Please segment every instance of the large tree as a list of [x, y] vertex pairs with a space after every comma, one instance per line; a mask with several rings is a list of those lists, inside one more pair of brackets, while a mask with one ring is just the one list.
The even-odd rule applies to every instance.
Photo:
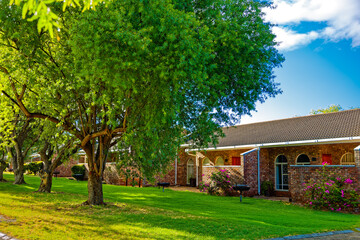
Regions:
[[27, 119], [23, 117], [20, 113], [16, 113], [18, 114], [13, 115], [14, 118], [12, 122], [14, 124], [14, 128], [10, 140], [9, 144], [6, 148], [7, 153], [9, 158], [11, 159], [11, 163], [14, 174], [15, 179], [13, 184], [25, 184], [24, 175], [24, 166], [25, 160], [29, 155], [31, 149], [40, 137], [42, 130], [37, 128], [38, 123], [33, 119]]
[[104, 204], [101, 181], [109, 149], [115, 145], [124, 158], [136, 162], [145, 176], [151, 176], [158, 170], [166, 167], [168, 162], [174, 159], [180, 144], [190, 140], [197, 148], [214, 142], [221, 133], [220, 125], [231, 123], [233, 119], [254, 109], [254, 102], [279, 93], [272, 70], [281, 64], [283, 58], [275, 48], [274, 36], [268, 24], [264, 23], [261, 17], [260, 4], [256, 1], [191, 1], [174, 3], [170, 1], [140, 1], [121, 0], [113, 1], [107, 6], [99, 5], [96, 11], [81, 13], [74, 8], [62, 13], [60, 8], [52, 8], [59, 16], [60, 31], [55, 39], [43, 31], [38, 32], [34, 23], [22, 20], [19, 8], [6, 8], [6, 1], [1, 2], [0, 18], [1, 44], [4, 51], [0, 51], [0, 65], [2, 70], [1, 89], [21, 110], [27, 118], [41, 118], [56, 123], [81, 142], [81, 147], [86, 153], [89, 165], [88, 204]]
[[43, 128], [39, 124], [39, 120], [26, 118], [21, 112], [19, 108], [13, 106], [8, 98], [3, 93], [0, 97], [0, 136], [1, 140], [0, 145], [0, 150], [6, 152], [6, 159], [11, 162], [11, 166], [13, 170], [15, 178], [14, 184], [24, 184], [24, 163], [25, 159], [29, 154], [31, 149], [39, 138]]

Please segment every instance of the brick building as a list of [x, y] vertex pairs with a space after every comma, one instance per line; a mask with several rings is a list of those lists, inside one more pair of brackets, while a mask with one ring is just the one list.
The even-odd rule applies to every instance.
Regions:
[[[272, 121], [241, 125], [224, 128], [225, 137], [220, 139], [216, 147], [198, 150], [183, 146], [176, 160], [171, 164], [169, 172], [157, 180], [168, 182], [172, 185], [188, 185], [197, 186], [201, 181], [206, 182], [211, 173], [225, 168], [230, 172], [233, 182], [248, 184], [251, 188], [245, 195], [252, 196], [260, 194], [260, 184], [265, 181], [270, 181], [274, 186], [276, 196], [287, 196], [295, 200], [302, 200], [302, 183], [319, 177], [318, 170], [322, 169], [324, 161], [329, 163], [327, 167], [331, 174], [351, 177], [354, 181], [353, 187], [360, 190], [360, 109], [332, 113], [306, 116]], [[112, 153], [106, 166], [103, 179], [109, 184], [125, 185], [125, 179], [115, 168], [116, 154]], [[59, 167], [60, 176], [71, 176], [70, 168], [76, 164], [86, 164], [86, 157], [84, 152], [80, 151], [78, 157]], [[143, 183], [140, 179], [135, 179], [139, 182]]]
[[211, 173], [220, 169], [228, 169], [235, 182], [248, 184], [252, 189], [246, 194], [251, 196], [259, 194], [261, 182], [268, 181], [274, 184], [276, 196], [288, 196], [295, 200], [302, 200], [302, 183], [311, 179], [315, 179], [319, 177], [317, 170], [321, 170], [324, 162], [330, 163], [326, 167], [332, 175], [340, 174], [354, 179], [353, 188], [360, 188], [360, 109], [341, 111], [342, 112], [305, 116], [258, 123], [240, 125], [223, 129], [225, 137], [221, 139], [216, 147], [199, 150], [184, 147], [180, 153], [178, 159], [175, 163], [175, 170], [172, 176], [176, 185], [197, 185], [202, 181], [206, 182]]

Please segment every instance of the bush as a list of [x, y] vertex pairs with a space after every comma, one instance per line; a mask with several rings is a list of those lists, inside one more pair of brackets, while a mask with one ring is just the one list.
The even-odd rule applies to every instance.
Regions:
[[210, 184], [206, 184], [202, 182], [200, 182], [199, 187], [200, 191], [205, 192], [206, 192], [211, 195], [216, 195], [221, 196], [219, 195], [228, 196], [232, 196], [236, 194], [236, 191], [233, 190], [231, 181], [230, 180], [230, 176], [228, 170], [224, 169], [220, 169], [220, 171], [212, 174], [210, 177]]
[[262, 195], [269, 196], [273, 195], [274, 191], [274, 184], [271, 182], [269, 181], [265, 181], [261, 183], [261, 193]]
[[85, 165], [75, 165], [71, 168], [72, 174], [80, 174], [85, 175], [85, 171], [86, 171]]
[[24, 171], [30, 174], [32, 174], [36, 175], [39, 171], [43, 169], [43, 162], [41, 161], [35, 161], [37, 162], [32, 162], [24, 164]]
[[304, 183], [305, 189], [304, 189], [307, 200], [307, 204], [311, 207], [315, 209], [325, 209], [333, 211], [351, 211], [359, 208], [359, 203], [360, 195], [358, 191], [350, 189], [352, 182], [353, 184], [353, 179], [349, 178], [345, 178], [341, 176], [331, 177], [327, 169], [325, 168], [326, 164], [325, 164], [320, 173], [321, 177], [319, 181], [315, 182], [312, 181], [307, 184]]

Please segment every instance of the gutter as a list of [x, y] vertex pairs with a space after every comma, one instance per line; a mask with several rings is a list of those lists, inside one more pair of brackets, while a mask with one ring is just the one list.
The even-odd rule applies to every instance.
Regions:
[[218, 150], [228, 150], [241, 149], [248, 148], [267, 147], [271, 147], [289, 145], [298, 145], [307, 144], [312, 145], [310, 144], [316, 143], [320, 144], [323, 143], [336, 142], [349, 141], [353, 141], [360, 140], [360, 136], [356, 136], [354, 137], [333, 138], [323, 139], [307, 140], [295, 141], [281, 142], [267, 143], [257, 144], [239, 145], [210, 148], [198, 149], [188, 149], [184, 150], [187, 152], [194, 151], [200, 151], [207, 150], [205, 151]]

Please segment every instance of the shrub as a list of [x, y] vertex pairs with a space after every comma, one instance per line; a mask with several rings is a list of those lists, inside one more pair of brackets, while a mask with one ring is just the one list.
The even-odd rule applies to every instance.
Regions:
[[272, 182], [268, 181], [263, 181], [261, 184], [261, 194], [266, 196], [270, 196], [273, 195], [274, 191], [274, 184]]
[[85, 171], [86, 171], [85, 165], [75, 165], [71, 168], [72, 174], [80, 174], [85, 175]]
[[204, 182], [200, 182], [199, 187], [200, 191], [205, 192], [206, 192], [211, 195], [215, 195], [232, 196], [236, 194], [236, 191], [233, 190], [231, 181], [230, 180], [230, 176], [228, 170], [224, 169], [220, 169], [220, 171], [212, 174], [209, 179], [210, 179], [210, 184], [205, 184]]
[[354, 210], [359, 207], [360, 201], [359, 203], [360, 196], [359, 191], [351, 189], [351, 184], [353, 184], [353, 179], [349, 178], [345, 178], [341, 176], [334, 177], [330, 176], [325, 164], [323, 167], [321, 172], [319, 172], [321, 177], [317, 182], [312, 181], [307, 184], [303, 184], [305, 188], [305, 196], [307, 199], [307, 204], [311, 207], [315, 209], [327, 209], [333, 211], [349, 211]]
[[43, 169], [43, 162], [41, 161], [35, 161], [37, 162], [32, 162], [24, 164], [24, 171], [30, 173], [28, 174], [32, 174], [36, 175], [39, 171]]

